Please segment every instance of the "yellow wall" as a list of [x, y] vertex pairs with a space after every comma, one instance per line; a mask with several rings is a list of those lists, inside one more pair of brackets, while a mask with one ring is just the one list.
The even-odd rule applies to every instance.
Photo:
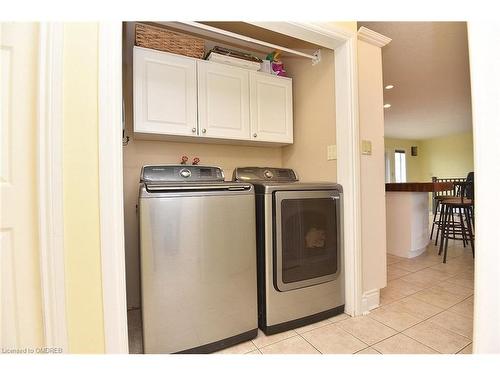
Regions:
[[[440, 178], [455, 177], [465, 177], [469, 171], [473, 171], [473, 139], [472, 132], [468, 132], [422, 140], [413, 140], [385, 138], [385, 150], [390, 154], [391, 166], [391, 181], [394, 181], [394, 149], [402, 149], [406, 151], [407, 169], [407, 182], [421, 182], [430, 181], [433, 176]], [[418, 146], [418, 156], [411, 156], [411, 146]]]
[[[403, 139], [399, 139], [385, 138], [385, 150], [390, 159], [391, 178], [391, 182], [395, 182], [394, 169], [394, 154], [395, 150], [404, 150], [406, 155], [407, 166], [407, 182], [417, 182], [421, 181], [421, 158], [420, 141]], [[418, 146], [418, 156], [411, 156], [411, 146]]]
[[104, 353], [104, 337], [100, 251], [98, 167], [98, 25], [91, 23], [69, 23], [64, 26], [64, 78], [63, 88], [64, 92], [63, 167], [65, 272], [66, 282], [66, 305], [69, 351], [73, 353]]
[[467, 173], [474, 170], [473, 155], [473, 136], [472, 132], [467, 132], [443, 137], [429, 139], [420, 141], [419, 154], [421, 157], [421, 177], [422, 181], [430, 181], [433, 175], [439, 178], [454, 177], [466, 177]]

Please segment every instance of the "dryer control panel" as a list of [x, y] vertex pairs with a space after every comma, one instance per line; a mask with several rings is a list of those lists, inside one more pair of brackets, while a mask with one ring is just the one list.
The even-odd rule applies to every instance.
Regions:
[[293, 169], [285, 168], [261, 167], [244, 167], [240, 168], [236, 168], [233, 173], [233, 181], [265, 181], [288, 182], [293, 182], [298, 181], [297, 176]]
[[218, 167], [209, 166], [187, 165], [150, 165], [142, 167], [141, 176], [141, 182], [224, 182], [224, 175], [222, 169]]

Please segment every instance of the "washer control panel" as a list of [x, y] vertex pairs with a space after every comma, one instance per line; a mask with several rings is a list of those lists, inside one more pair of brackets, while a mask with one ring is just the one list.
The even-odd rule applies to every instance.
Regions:
[[240, 168], [236, 168], [233, 173], [233, 181], [265, 181], [288, 182], [293, 182], [298, 181], [297, 176], [293, 169], [285, 168], [261, 167], [244, 167]]
[[218, 167], [209, 166], [187, 165], [150, 165], [142, 167], [141, 176], [141, 182], [224, 182], [224, 175], [222, 169]]
[[264, 176], [268, 179], [272, 179], [274, 176], [275, 175], [271, 172], [273, 171], [267, 170], [264, 171]]

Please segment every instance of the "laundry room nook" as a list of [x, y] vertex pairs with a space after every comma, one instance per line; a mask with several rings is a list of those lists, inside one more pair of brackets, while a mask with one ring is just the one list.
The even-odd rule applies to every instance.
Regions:
[[[144, 289], [141, 296], [141, 261], [138, 204], [138, 183], [143, 165], [185, 164], [187, 170], [193, 164], [220, 168], [226, 181], [231, 181], [235, 168], [250, 167], [267, 167], [279, 173], [294, 173], [304, 182], [336, 181], [336, 156], [327, 150], [335, 148], [335, 83], [333, 51], [304, 41], [241, 22], [203, 23], [204, 28], [178, 23], [142, 23], [126, 22], [123, 31], [123, 83], [125, 122], [123, 156], [126, 265], [127, 271], [127, 302], [130, 320], [129, 325], [141, 323], [141, 307], [145, 300]], [[203, 52], [191, 51], [197, 58], [136, 46], [148, 38], [139, 34], [148, 31], [161, 34], [165, 30], [170, 38], [191, 37], [202, 44]], [[259, 63], [230, 57], [221, 63], [202, 59], [207, 55], [225, 56], [209, 51], [238, 52], [250, 56]], [[340, 248], [336, 238], [340, 239], [340, 233], [317, 229], [318, 241], [330, 241], [336, 260]], [[336, 303], [302, 313], [292, 314], [290, 321], [317, 314], [343, 305], [343, 289]], [[179, 212], [179, 231], [185, 235], [198, 236], [204, 225], [189, 224]], [[277, 55], [281, 71], [273, 73], [261, 71], [267, 55]], [[320, 270], [320, 278], [331, 273], [336, 280], [341, 263], [332, 265], [335, 270]], [[236, 234], [222, 228], [216, 235], [227, 240]], [[142, 344], [130, 341], [130, 350], [142, 351]], [[174, 97], [172, 85], [179, 85], [181, 98]], [[131, 339], [137, 340], [136, 329], [130, 328]], [[285, 51], [274, 49], [266, 44], [281, 46]], [[305, 306], [310, 305], [306, 296], [301, 299]], [[186, 75], [179, 84], [177, 73]], [[304, 272], [314, 274], [312, 266]], [[246, 61], [254, 69], [243, 67]], [[175, 350], [192, 348], [174, 346]], [[167, 102], [160, 103], [162, 93]], [[169, 64], [175, 68], [160, 69]], [[245, 230], [240, 227], [239, 232], [244, 236]], [[297, 276], [306, 280], [312, 276]], [[242, 245], [232, 244], [233, 250]], [[328, 193], [319, 202], [330, 197]], [[193, 66], [197, 72], [190, 73]], [[282, 307], [283, 312], [291, 307]], [[253, 41], [264, 41], [263, 45]], [[242, 37], [233, 37], [233, 33]]]
[[[345, 256], [345, 245], [350, 243], [349, 235], [343, 235], [345, 186], [338, 185], [336, 103], [347, 102], [336, 81], [334, 44], [315, 44], [310, 37], [299, 38], [281, 33], [282, 25], [273, 27], [241, 22], [124, 22], [123, 27], [123, 171], [127, 300], [130, 353], [205, 353], [222, 351], [260, 351], [256, 341], [271, 340], [295, 329], [327, 320], [345, 317], [346, 298], [353, 299], [352, 292], [346, 296], [346, 267], [352, 267], [352, 260]], [[227, 315], [232, 303], [242, 307], [242, 312]], [[353, 303], [347, 302], [352, 315]], [[336, 90], [341, 93], [342, 98], [336, 98]]]

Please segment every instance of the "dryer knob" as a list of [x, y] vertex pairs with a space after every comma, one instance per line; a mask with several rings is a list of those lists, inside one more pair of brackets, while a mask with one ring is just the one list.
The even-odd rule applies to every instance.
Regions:
[[271, 179], [273, 177], [273, 173], [269, 170], [265, 170], [267, 171], [264, 171], [264, 176], [269, 179]]
[[191, 171], [187, 169], [183, 169], [179, 172], [181, 177], [186, 178], [190, 177], [191, 175]]

